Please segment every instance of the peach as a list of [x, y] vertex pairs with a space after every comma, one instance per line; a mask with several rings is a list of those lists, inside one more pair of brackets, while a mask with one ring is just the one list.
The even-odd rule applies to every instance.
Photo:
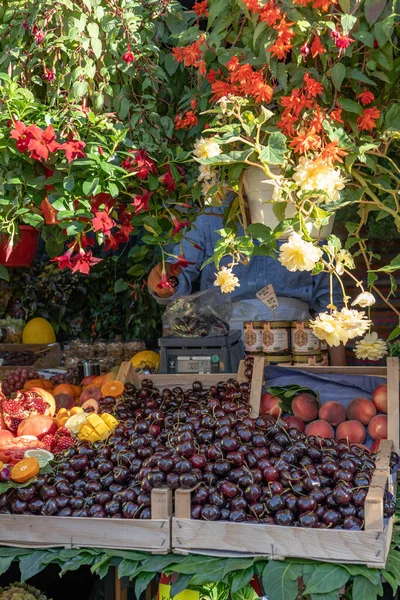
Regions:
[[260, 415], [268, 414], [274, 417], [279, 417], [282, 411], [279, 404], [280, 400], [278, 397], [274, 396], [267, 392], [261, 396], [260, 409]]
[[337, 427], [336, 434], [336, 439], [339, 440], [347, 438], [350, 443], [354, 444], [363, 443], [366, 437], [366, 430], [364, 425], [360, 421], [356, 420], [350, 420], [342, 423]]
[[373, 393], [372, 400], [375, 406], [377, 411], [383, 413], [387, 414], [387, 383], [379, 386], [375, 389]]
[[42, 415], [36, 414], [38, 415], [31, 415], [23, 420], [18, 426], [17, 435], [19, 437], [28, 435], [35, 436], [40, 440], [46, 435], [52, 435], [57, 431], [57, 427], [53, 420], [50, 416]]
[[335, 427], [346, 420], [346, 410], [345, 406], [336, 401], [329, 401], [319, 408], [318, 418], [326, 421], [330, 424]]
[[288, 427], [288, 428], [292, 428], [296, 429], [301, 432], [305, 432], [305, 426], [304, 421], [303, 421], [297, 417], [293, 416], [288, 416], [284, 418], [287, 423]]
[[349, 420], [356, 420], [360, 421], [363, 425], [367, 425], [376, 414], [376, 409], [372, 401], [366, 398], [354, 398], [350, 403], [347, 408], [347, 416]]
[[370, 436], [373, 440], [387, 439], [387, 415], [376, 415], [370, 422], [368, 426], [368, 432]]
[[75, 404], [75, 400], [73, 397], [68, 394], [58, 394], [54, 396], [56, 403], [56, 410], [58, 411], [62, 408], [68, 409], [72, 408]]
[[81, 381], [81, 386], [84, 386], [91, 385], [93, 381], [96, 377], [95, 375], [91, 375], [86, 377]]
[[327, 438], [334, 439], [334, 431], [331, 425], [327, 421], [323, 420], [315, 420], [306, 426], [305, 432], [307, 436], [317, 436], [323, 438]]
[[302, 421], [307, 422], [314, 421], [318, 416], [319, 404], [315, 396], [307, 392], [303, 392], [296, 395], [292, 402], [292, 410], [294, 415], [302, 420]]
[[91, 411], [91, 412], [95, 411], [94, 412], [98, 413], [99, 409], [99, 405], [97, 401], [94, 399], [93, 398], [86, 400], [81, 406], [81, 408], [85, 411], [88, 409], [92, 410]]
[[83, 390], [81, 395], [80, 397], [80, 401], [81, 405], [85, 402], [90, 399], [99, 400], [103, 397], [102, 394], [100, 387], [92, 385], [90, 385]]

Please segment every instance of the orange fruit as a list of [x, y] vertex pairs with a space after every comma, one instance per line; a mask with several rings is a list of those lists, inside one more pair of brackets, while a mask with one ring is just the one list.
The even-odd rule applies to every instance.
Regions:
[[0, 470], [3, 469], [4, 465], [4, 464], [1, 460], [0, 462]]
[[94, 385], [100, 387], [105, 383], [105, 375], [101, 375], [94, 378], [91, 385]]
[[34, 379], [26, 381], [23, 387], [23, 390], [29, 390], [33, 387], [40, 387], [41, 389], [45, 389], [44, 386], [44, 379]]
[[18, 462], [12, 469], [10, 477], [14, 481], [18, 483], [23, 483], [36, 476], [39, 472], [40, 467], [37, 459], [33, 457], [29, 458], [26, 458]]
[[67, 384], [63, 383], [56, 386], [53, 391], [53, 395], [64, 394], [66, 394], [74, 398], [76, 397], [76, 393], [73, 386], [71, 384]]
[[52, 391], [54, 389], [54, 385], [53, 384], [50, 380], [44, 379], [43, 382], [43, 389], [47, 390], [48, 391]]
[[101, 387], [101, 391], [104, 397], [111, 396], [109, 397], [117, 398], [121, 396], [123, 394], [124, 390], [124, 385], [119, 381], [111, 381], [106, 383]]
[[80, 395], [82, 391], [82, 387], [78, 385], [74, 385], [72, 386], [75, 391], [74, 398], [78, 398]]

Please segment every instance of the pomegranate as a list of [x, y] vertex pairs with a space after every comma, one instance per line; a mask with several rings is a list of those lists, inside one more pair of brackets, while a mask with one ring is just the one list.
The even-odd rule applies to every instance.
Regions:
[[16, 433], [21, 422], [31, 415], [50, 415], [54, 414], [55, 404], [54, 399], [51, 394], [45, 393], [52, 399], [53, 403], [48, 402], [48, 398], [34, 389], [18, 392], [15, 399], [3, 399], [2, 405], [4, 421], [9, 430]]
[[50, 416], [44, 415], [30, 415], [19, 424], [17, 432], [18, 436], [30, 435], [35, 436], [40, 440], [46, 435], [52, 435], [57, 431], [57, 427], [53, 420]]
[[0, 461], [6, 464], [15, 464], [24, 458], [24, 454], [26, 450], [39, 448], [46, 449], [45, 443], [39, 441], [35, 436], [21, 436], [0, 441]]

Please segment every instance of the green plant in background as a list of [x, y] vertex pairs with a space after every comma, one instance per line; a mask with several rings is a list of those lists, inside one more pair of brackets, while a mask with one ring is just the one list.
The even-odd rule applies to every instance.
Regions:
[[49, 600], [46, 595], [41, 592], [32, 586], [22, 583], [17, 582], [4, 588], [0, 588], [0, 600]]

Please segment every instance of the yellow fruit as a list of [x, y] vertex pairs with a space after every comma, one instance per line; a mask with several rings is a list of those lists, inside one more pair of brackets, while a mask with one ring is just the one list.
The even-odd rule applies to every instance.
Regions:
[[79, 437], [88, 437], [93, 432], [93, 428], [88, 425], [84, 424], [80, 429], [79, 433]]
[[75, 406], [70, 411], [70, 415], [72, 416], [79, 413], [83, 413], [84, 411], [85, 410], [81, 407]]
[[22, 340], [23, 344], [50, 344], [56, 342], [56, 336], [53, 328], [51, 324], [46, 320], [42, 318], [34, 318], [27, 323], [23, 331]]
[[154, 351], [142, 351], [133, 356], [130, 361], [136, 370], [143, 370], [146, 366], [152, 368], [157, 372], [159, 367], [160, 361], [160, 355]]
[[84, 424], [85, 426], [86, 420], [86, 413], [82, 412], [84, 413], [78, 413], [71, 416], [66, 423], [65, 426], [66, 427], [72, 431], [70, 432], [77, 434], [81, 429]]
[[109, 428], [109, 429], [113, 430], [118, 426], [118, 422], [112, 415], [107, 413], [104, 413], [100, 415], [102, 419], [106, 424]]
[[69, 416], [69, 413], [67, 409], [65, 408], [60, 408], [57, 414], [57, 418], [62, 417]]
[[104, 425], [104, 424], [100, 416], [93, 412], [87, 415], [87, 421], [93, 428], [97, 428], [98, 425]]
[[94, 442], [100, 440], [100, 438], [98, 434], [93, 430], [93, 432], [88, 436], [89, 441]]

